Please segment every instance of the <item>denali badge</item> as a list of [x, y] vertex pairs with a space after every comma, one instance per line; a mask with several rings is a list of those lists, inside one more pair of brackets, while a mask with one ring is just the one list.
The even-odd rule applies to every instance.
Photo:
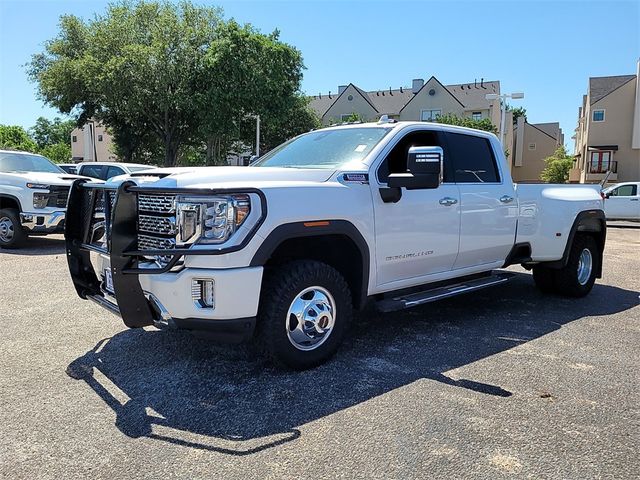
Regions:
[[369, 181], [369, 177], [367, 173], [346, 173], [343, 175], [343, 179], [345, 182], [364, 183], [368, 183]]

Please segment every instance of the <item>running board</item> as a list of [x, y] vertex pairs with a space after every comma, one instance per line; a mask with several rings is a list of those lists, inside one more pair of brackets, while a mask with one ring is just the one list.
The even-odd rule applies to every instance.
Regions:
[[382, 312], [390, 312], [409, 308], [443, 299], [493, 286], [507, 282], [515, 274], [506, 272], [494, 273], [486, 277], [477, 278], [470, 280], [438, 287], [423, 291], [381, 300], [376, 303], [377, 309]]

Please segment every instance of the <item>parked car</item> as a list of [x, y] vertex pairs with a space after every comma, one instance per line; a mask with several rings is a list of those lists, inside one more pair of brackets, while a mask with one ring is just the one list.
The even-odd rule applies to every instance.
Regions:
[[129, 174], [157, 168], [157, 167], [150, 165], [127, 163], [105, 162], [82, 162], [77, 165], [77, 174], [103, 180], [106, 180], [113, 177], [125, 174]]
[[504, 283], [514, 274], [495, 270], [516, 263], [533, 270], [534, 281], [541, 290], [574, 297], [586, 296], [601, 275], [606, 226], [599, 186], [576, 185], [514, 185], [502, 147], [495, 134], [429, 122], [383, 122], [333, 127], [306, 133], [279, 146], [247, 167], [158, 169], [156, 177], [137, 177], [105, 183], [75, 182], [71, 190], [69, 217], [66, 230], [69, 269], [78, 294], [121, 316], [127, 327], [153, 326], [201, 331], [225, 341], [242, 341], [257, 335], [257, 343], [273, 361], [297, 369], [313, 367], [332, 357], [342, 341], [354, 310], [371, 304], [383, 312], [402, 309]]
[[66, 172], [72, 174], [77, 174], [77, 164], [70, 163], [72, 164], [57, 164], [58, 168], [59, 167]]
[[0, 150], [0, 248], [17, 248], [23, 244], [28, 235], [43, 235], [63, 232], [68, 193], [72, 181], [82, 177], [68, 174], [48, 159], [40, 155], [16, 151]]
[[602, 195], [604, 199], [604, 209], [607, 220], [621, 220], [640, 221], [640, 182], [622, 182], [614, 185], [603, 190]]

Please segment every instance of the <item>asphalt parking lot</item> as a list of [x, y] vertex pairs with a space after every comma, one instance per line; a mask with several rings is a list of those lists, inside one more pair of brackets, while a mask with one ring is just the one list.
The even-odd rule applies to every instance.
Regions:
[[300, 374], [275, 370], [255, 356], [250, 346], [217, 346], [183, 333], [126, 329], [118, 318], [77, 297], [68, 278], [62, 236], [33, 239], [26, 250], [0, 253], [0, 478], [190, 478], [260, 479], [267, 478], [639, 478], [640, 424], [640, 227], [609, 228], [604, 277], [586, 299], [576, 300], [543, 295], [534, 288], [530, 274], [516, 267], [517, 276], [509, 284], [397, 314], [364, 316], [355, 322], [346, 343], [332, 363]]

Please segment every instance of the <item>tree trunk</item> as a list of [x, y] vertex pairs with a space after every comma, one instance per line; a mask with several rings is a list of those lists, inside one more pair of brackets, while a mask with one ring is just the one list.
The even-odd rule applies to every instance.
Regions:
[[174, 167], [177, 161], [179, 146], [179, 141], [175, 139], [170, 136], [165, 136], [165, 150], [164, 167]]

